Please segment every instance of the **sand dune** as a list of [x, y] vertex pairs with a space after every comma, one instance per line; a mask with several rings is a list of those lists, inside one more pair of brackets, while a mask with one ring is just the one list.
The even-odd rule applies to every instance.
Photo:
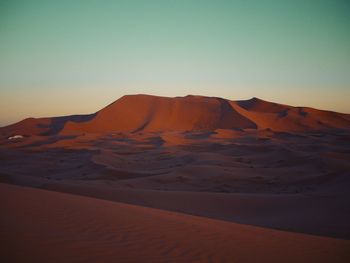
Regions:
[[350, 233], [349, 217], [350, 211], [346, 204], [350, 199], [348, 195], [341, 194], [337, 195], [328, 193], [315, 193], [307, 195], [303, 194], [254, 194], [236, 193], [236, 194], [212, 192], [178, 191], [171, 191], [129, 188], [107, 185], [99, 181], [91, 182], [47, 182], [43, 187], [45, 189], [82, 195], [102, 199], [115, 201], [178, 212], [239, 223], [309, 234], [350, 239]]
[[239, 113], [252, 121], [257, 125], [258, 129], [270, 129], [275, 131], [296, 132], [302, 132], [322, 130], [333, 129], [342, 129], [346, 128], [349, 129], [349, 114], [344, 114], [328, 111], [319, 110], [306, 107], [295, 107], [264, 101], [254, 97], [253, 99], [244, 101], [231, 101], [230, 103], [233, 108]]
[[0, 208], [3, 213], [0, 220], [2, 257], [6, 262], [153, 262], [304, 262], [346, 262], [350, 257], [349, 251], [350, 241], [296, 234], [242, 225], [148, 208], [64, 194], [0, 184], [1, 195]]
[[245, 110], [250, 111], [266, 113], [277, 113], [285, 110], [292, 107], [289, 107], [291, 106], [275, 103], [274, 103], [262, 100], [258, 98], [254, 97], [254, 98], [247, 100], [236, 101], [235, 103]]
[[318, 110], [305, 107], [295, 107], [264, 101], [257, 98], [243, 101], [232, 101], [214, 97], [192, 96], [170, 98], [146, 95], [128, 95], [121, 98], [94, 114], [51, 118], [27, 119], [20, 122], [0, 129], [0, 133], [4, 136], [23, 135], [50, 135], [59, 133], [66, 134], [87, 132], [92, 133], [101, 133], [125, 131], [129, 132], [182, 131], [193, 131], [200, 130], [213, 131], [219, 129], [270, 129], [276, 131], [293, 131], [302, 132], [315, 130], [336, 129], [350, 129], [350, 119], [349, 114], [343, 114], [334, 112]]
[[[233, 101], [212, 97], [191, 96], [171, 98], [141, 95], [123, 97], [94, 114], [49, 118], [29, 119], [0, 129], [0, 182], [33, 187], [38, 189], [21, 188], [17, 186], [0, 185], [0, 239], [3, 258], [8, 262], [259, 262], [349, 262], [350, 216], [349, 204], [350, 166], [350, 115], [301, 107], [295, 107], [268, 102], [255, 98], [244, 101]], [[79, 195], [62, 194], [57, 191]]]
[[219, 128], [225, 128], [229, 129], [238, 128], [255, 128], [255, 124], [239, 114], [233, 109], [227, 101], [223, 99], [193, 96], [171, 98], [143, 95], [137, 95], [133, 96], [125, 96], [98, 112], [95, 118], [91, 121], [83, 124], [79, 124], [72, 122], [67, 123], [64, 131], [68, 131], [75, 130], [87, 132], [124, 131], [162, 131], [175, 130], [179, 131], [192, 130], [211, 130]]
[[220, 129], [213, 132], [173, 132], [149, 133], [145, 132], [131, 133], [127, 132], [102, 135], [86, 133], [80, 136], [33, 136], [18, 142], [6, 141], [0, 147], [0, 181], [16, 184], [37, 187], [164, 209], [271, 228], [350, 239], [350, 211], [347, 204], [350, 199], [348, 192], [350, 164], [349, 145], [350, 141], [346, 132], [299, 134], [261, 130], [247, 130], [243, 131]]
[[62, 130], [68, 121], [73, 121], [77, 123], [84, 122], [91, 120], [94, 116], [94, 114], [90, 114], [86, 115], [75, 115], [58, 117], [42, 118], [28, 118], [21, 121], [17, 123], [4, 127], [0, 128], [0, 136], [7, 137], [15, 135], [31, 136], [36, 135], [47, 136], [56, 134]]

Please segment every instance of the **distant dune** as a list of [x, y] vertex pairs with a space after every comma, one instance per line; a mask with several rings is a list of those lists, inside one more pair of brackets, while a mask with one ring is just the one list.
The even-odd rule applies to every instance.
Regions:
[[0, 129], [0, 133], [4, 136], [11, 136], [16, 134], [27, 135], [50, 135], [59, 133], [66, 134], [77, 132], [100, 133], [125, 131], [130, 132], [144, 131], [148, 132], [167, 131], [213, 131], [219, 129], [234, 129], [238, 130], [251, 129], [280, 131], [301, 132], [334, 129], [350, 129], [350, 115], [328, 111], [319, 110], [306, 107], [295, 107], [264, 101], [257, 98], [241, 101], [232, 101], [225, 99], [213, 97], [191, 96], [170, 98], [146, 95], [126, 95], [94, 114], [88, 115], [77, 115], [62, 117], [27, 119], [20, 122]]
[[255, 128], [256, 126], [253, 122], [236, 112], [230, 105], [228, 101], [223, 99], [193, 96], [189, 96], [178, 98], [170, 98], [142, 95], [137, 95], [133, 96], [125, 96], [98, 112], [95, 118], [88, 122], [82, 123], [68, 122], [63, 131], [69, 131], [74, 130], [90, 132], [123, 131], [162, 131], [175, 130], [179, 131], [208, 130], [214, 130], [218, 128], [224, 128], [228, 129], [239, 128]]
[[242, 115], [249, 119], [257, 125], [258, 129], [270, 129], [276, 131], [287, 131], [301, 132], [332, 129], [350, 129], [350, 114], [345, 114], [329, 111], [319, 110], [307, 107], [296, 107], [268, 102], [257, 98], [253, 98], [245, 101], [231, 101], [230, 103], [233, 108]]
[[58, 117], [36, 118], [28, 118], [21, 121], [17, 123], [4, 127], [0, 128], [0, 134], [8, 136], [12, 134], [19, 134], [27, 136], [30, 135], [44, 135], [42, 136], [50, 135], [54, 135], [60, 132], [64, 128], [65, 124], [69, 121], [76, 122], [74, 123], [86, 122], [92, 119], [96, 114], [90, 114], [88, 115], [75, 115]]

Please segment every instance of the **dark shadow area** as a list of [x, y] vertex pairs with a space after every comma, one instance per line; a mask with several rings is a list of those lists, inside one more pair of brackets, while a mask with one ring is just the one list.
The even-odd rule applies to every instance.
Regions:
[[68, 116], [58, 117], [51, 118], [51, 122], [49, 125], [45, 125], [39, 124], [37, 125], [41, 128], [49, 128], [49, 130], [40, 135], [47, 136], [59, 133], [64, 127], [67, 122], [69, 121], [78, 123], [85, 122], [92, 120], [96, 115], [98, 113], [93, 113], [95, 114], [83, 115], [72, 115]]

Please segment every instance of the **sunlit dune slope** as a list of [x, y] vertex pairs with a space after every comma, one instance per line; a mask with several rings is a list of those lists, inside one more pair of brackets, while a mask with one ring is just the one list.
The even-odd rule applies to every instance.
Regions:
[[94, 119], [85, 123], [80, 123], [68, 122], [64, 131], [75, 130], [90, 132], [121, 131], [161, 131], [174, 130], [181, 131], [204, 130], [214, 130], [220, 128], [224, 129], [245, 128], [256, 128], [256, 125], [250, 120], [236, 112], [230, 105], [228, 101], [223, 99], [195, 96], [191, 96], [171, 98], [143, 95], [136, 95], [132, 96], [125, 96], [98, 112]]
[[200, 130], [213, 131], [220, 129], [234, 129], [238, 130], [251, 129], [270, 129], [274, 131], [301, 132], [334, 129], [350, 129], [350, 115], [304, 107], [296, 107], [269, 102], [256, 98], [243, 101], [232, 101], [214, 97], [192, 96], [170, 98], [146, 95], [126, 95], [94, 114], [88, 115], [76, 115], [63, 117], [28, 119], [0, 129], [0, 135], [5, 136], [10, 136], [15, 134], [36, 135], [69, 134], [79, 132], [89, 133], [128, 132], [136, 132], [140, 131], [151, 132], [174, 131], [196, 131]]

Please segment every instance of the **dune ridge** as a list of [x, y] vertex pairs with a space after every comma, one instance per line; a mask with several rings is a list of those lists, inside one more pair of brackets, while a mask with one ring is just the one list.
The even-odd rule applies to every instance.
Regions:
[[265, 101], [257, 98], [241, 101], [233, 101], [217, 97], [189, 96], [172, 98], [147, 95], [126, 95], [96, 113], [87, 115], [77, 115], [48, 118], [30, 118], [15, 124], [0, 128], [0, 134], [4, 136], [11, 136], [17, 134], [32, 135], [70, 134], [75, 132], [94, 133], [123, 132], [135, 132], [188, 131], [214, 131], [220, 129], [234, 129], [238, 130], [253, 129], [261, 130], [268, 129], [275, 131], [304, 132], [332, 129], [350, 129], [350, 114], [346, 114], [303, 107], [296, 107]]
[[193, 96], [170, 98], [145, 95], [137, 95], [133, 96], [125, 96], [98, 112], [95, 118], [91, 121], [80, 124], [73, 122], [68, 122], [63, 131], [68, 131], [75, 130], [87, 132], [126, 131], [134, 132], [141, 131], [164, 131], [175, 130], [179, 131], [206, 130], [214, 130], [220, 128], [226, 129], [243, 128], [256, 128], [254, 123], [238, 113], [232, 108], [227, 100], [216, 98]]

